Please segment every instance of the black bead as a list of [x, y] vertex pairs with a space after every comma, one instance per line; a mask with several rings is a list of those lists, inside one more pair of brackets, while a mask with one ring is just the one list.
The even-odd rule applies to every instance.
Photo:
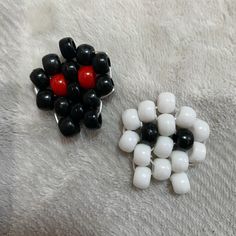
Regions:
[[59, 46], [62, 56], [67, 59], [72, 59], [76, 57], [76, 47], [75, 43], [73, 39], [69, 37], [68, 37], [61, 39], [59, 42]]
[[92, 60], [95, 54], [95, 50], [92, 46], [85, 44], [83, 44], [79, 46], [78, 47], [76, 52], [77, 56], [77, 60], [80, 65], [90, 65], [92, 64]]
[[113, 90], [114, 86], [113, 80], [109, 77], [111, 76], [106, 75], [102, 75], [98, 77], [96, 83], [96, 91], [99, 97], [100, 96], [104, 96], [108, 94]]
[[61, 118], [59, 121], [58, 126], [61, 132], [64, 136], [70, 136], [80, 132], [80, 128], [79, 124], [75, 125], [73, 121], [70, 117], [64, 117], [66, 118]]
[[109, 65], [110, 61], [106, 53], [102, 52], [99, 52], [94, 56], [93, 61], [93, 67], [96, 73], [99, 74], [107, 74], [105, 73], [109, 72]]
[[102, 118], [101, 113], [98, 117], [98, 114], [94, 111], [89, 111], [85, 113], [84, 118], [84, 123], [87, 128], [92, 129], [97, 129], [101, 128], [102, 124]]
[[60, 72], [61, 68], [61, 63], [59, 58], [58, 55], [54, 54], [49, 54], [45, 56], [42, 59], [42, 63], [45, 71], [47, 75], [54, 75]]
[[69, 114], [70, 110], [70, 103], [67, 98], [63, 97], [61, 97], [57, 99], [54, 105], [55, 111], [57, 115], [62, 116], [67, 116]]
[[193, 145], [194, 141], [194, 137], [192, 132], [190, 130], [186, 129], [182, 129], [184, 128], [177, 130], [176, 134], [173, 137], [173, 139], [175, 143], [176, 148], [178, 148], [186, 150], [190, 149]]
[[97, 95], [96, 94], [95, 90], [91, 89], [93, 90], [88, 90], [83, 96], [83, 101], [85, 108], [90, 109], [95, 109], [99, 107], [101, 102], [101, 101]]
[[65, 77], [65, 79], [72, 82], [76, 82], [78, 79], [78, 67], [75, 62], [71, 61], [72, 62], [67, 62], [62, 64], [62, 72]]
[[54, 95], [52, 91], [50, 90], [41, 90], [43, 91], [39, 91], [36, 96], [36, 103], [39, 109], [48, 110], [54, 109], [53, 108], [54, 104]]
[[70, 116], [75, 124], [79, 123], [79, 121], [83, 119], [84, 113], [83, 105], [80, 103], [78, 103], [74, 105], [71, 109]]
[[34, 69], [32, 72], [31, 71], [30, 78], [32, 82], [36, 87], [40, 89], [44, 89], [48, 87], [50, 82], [50, 80], [45, 73], [46, 72], [42, 69], [40, 68], [36, 68], [38, 69]]
[[158, 134], [158, 130], [157, 125], [156, 125], [152, 123], [145, 123], [141, 129], [141, 137], [142, 141], [147, 142], [152, 144], [156, 142]]
[[80, 99], [80, 94], [81, 96], [79, 84], [75, 82], [71, 83], [70, 83], [67, 88], [67, 94], [68, 98], [69, 98], [74, 101], [79, 101]]

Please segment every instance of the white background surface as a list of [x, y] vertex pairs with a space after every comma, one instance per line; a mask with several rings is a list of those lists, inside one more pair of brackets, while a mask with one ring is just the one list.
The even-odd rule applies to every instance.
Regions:
[[[197, 1], [191, 0], [127, 0], [114, 1], [102, 0], [55, 1], [1, 0], [0, 5], [0, 174], [0, 235], [31, 235], [80, 235], [84, 236], [135, 235], [235, 235], [236, 190], [235, 186], [236, 148], [236, 22], [236, 1], [232, 0]], [[191, 185], [191, 192], [183, 196], [174, 195], [170, 183], [153, 181], [149, 189], [142, 191], [135, 190], [131, 184], [133, 172], [131, 163], [127, 156], [118, 150], [117, 143], [121, 133], [121, 113], [124, 109], [134, 107], [143, 99], [156, 99], [158, 94], [164, 91], [176, 93], [178, 106], [187, 105], [194, 107], [201, 118], [209, 122], [211, 129], [211, 136], [207, 146], [207, 158], [204, 163], [189, 170], [188, 174]], [[89, 43], [99, 50], [104, 50], [110, 55], [113, 66], [113, 77], [116, 87], [116, 94], [106, 102], [103, 111], [103, 128], [98, 131], [88, 131], [83, 127], [80, 135], [70, 139], [65, 139], [60, 135], [52, 114], [38, 110], [35, 104], [35, 98], [28, 75], [34, 67], [41, 66], [41, 57], [50, 52], [58, 52], [58, 40], [65, 36], [72, 36], [78, 44]]]

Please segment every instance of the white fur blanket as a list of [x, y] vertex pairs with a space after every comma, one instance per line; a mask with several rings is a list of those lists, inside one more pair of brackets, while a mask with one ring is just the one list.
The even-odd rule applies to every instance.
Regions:
[[[80, 235], [84, 236], [137, 235], [202, 235], [236, 235], [236, 184], [235, 180], [236, 158], [236, 0], [230, 0], [109, 0], [56, 0], [31, 1], [27, 0], [1, 0], [0, 5], [0, 194], [0, 235], [29, 236], [37, 235], [44, 236]], [[195, 108], [198, 114], [210, 124], [211, 136], [207, 146], [207, 158], [205, 162], [189, 170], [188, 174], [191, 182], [191, 192], [183, 196], [173, 195], [169, 182], [159, 183], [154, 180], [146, 191], [137, 191], [131, 185], [133, 172], [130, 160], [116, 146], [121, 133], [121, 112], [126, 108], [134, 107], [143, 99], [156, 99], [157, 95], [164, 90], [176, 93], [178, 105], [189, 105]], [[50, 52], [58, 52], [58, 40], [65, 36], [72, 36], [78, 44], [89, 43], [97, 49], [106, 51], [110, 55], [113, 67], [113, 77], [116, 87], [116, 93], [104, 103], [102, 129], [95, 132], [82, 128], [80, 135], [67, 139], [61, 136], [51, 113], [40, 111], [36, 106], [29, 75], [33, 68], [40, 66], [42, 56]]]

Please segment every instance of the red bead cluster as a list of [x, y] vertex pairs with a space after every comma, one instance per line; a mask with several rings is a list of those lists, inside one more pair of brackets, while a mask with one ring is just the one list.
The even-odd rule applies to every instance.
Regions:
[[[78, 73], [78, 80], [80, 87], [87, 90], [90, 89], [94, 89], [96, 85], [96, 74], [92, 66], [83, 66], [79, 68]], [[52, 76], [50, 80], [50, 85], [53, 92], [56, 96], [67, 96], [67, 88], [68, 82], [65, 78], [63, 74], [57, 74], [53, 76]]]

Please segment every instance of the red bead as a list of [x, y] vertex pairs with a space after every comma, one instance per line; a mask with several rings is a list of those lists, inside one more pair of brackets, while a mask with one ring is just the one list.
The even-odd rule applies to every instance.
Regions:
[[78, 72], [78, 80], [81, 87], [85, 89], [90, 89], [95, 88], [96, 84], [96, 75], [94, 70], [92, 66], [81, 66]]
[[55, 95], [60, 96], [66, 96], [67, 94], [67, 80], [66, 82], [65, 78], [63, 74], [57, 74], [53, 76], [52, 76], [50, 80], [50, 85]]

